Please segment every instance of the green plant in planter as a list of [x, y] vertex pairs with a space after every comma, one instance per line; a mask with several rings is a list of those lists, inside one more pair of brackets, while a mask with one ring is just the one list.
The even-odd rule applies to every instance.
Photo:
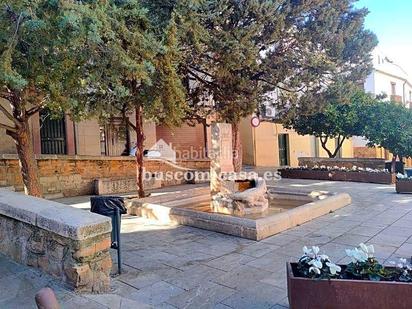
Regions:
[[347, 265], [343, 277], [349, 279], [367, 280], [376, 281], [391, 281], [395, 280], [396, 274], [393, 270], [385, 268], [378, 262], [374, 256], [374, 249], [373, 245], [366, 245], [361, 243], [358, 248], [350, 249], [346, 249], [346, 254], [352, 259], [351, 263]]
[[398, 281], [405, 282], [412, 282], [412, 266], [409, 264], [408, 264], [406, 259], [401, 258], [396, 266], [396, 269]]
[[390, 267], [386, 268], [378, 262], [374, 255], [374, 249], [373, 245], [366, 245], [362, 243], [357, 248], [345, 250], [348, 257], [352, 259], [351, 263], [341, 267], [331, 262], [328, 256], [324, 254], [319, 254], [319, 247], [314, 246], [310, 249], [303, 247], [304, 254], [298, 261], [296, 269], [296, 275], [302, 277], [316, 279], [349, 279], [356, 280], [387, 281], [412, 282], [412, 266], [408, 264], [406, 259], [400, 259], [398, 263], [391, 262], [395, 267]]
[[319, 247], [314, 246], [310, 249], [305, 246], [303, 249], [304, 255], [300, 259], [297, 266], [297, 270], [300, 276], [308, 278], [329, 279], [338, 277], [341, 270], [341, 267], [331, 262], [328, 256], [323, 254], [319, 254]]

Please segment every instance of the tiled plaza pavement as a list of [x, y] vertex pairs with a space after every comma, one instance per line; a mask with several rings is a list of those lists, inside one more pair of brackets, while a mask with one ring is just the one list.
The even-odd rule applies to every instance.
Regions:
[[[104, 295], [76, 295], [66, 291], [52, 282], [58, 293], [58, 297], [64, 308], [234, 308], [283, 308], [288, 307], [286, 285], [285, 262], [295, 260], [301, 255], [301, 248], [305, 245], [317, 245], [336, 262], [347, 262], [344, 249], [363, 242], [375, 245], [376, 255], [382, 261], [395, 260], [399, 257], [412, 257], [412, 195], [395, 195], [393, 186], [370, 184], [292, 180], [281, 180], [279, 186], [343, 192], [349, 193], [353, 200], [352, 204], [335, 212], [259, 242], [252, 241], [194, 228], [181, 226], [163, 226], [137, 217], [123, 217], [122, 228], [124, 274], [112, 278], [113, 293]], [[0, 288], [0, 308], [17, 308], [34, 307], [29, 302], [38, 288], [47, 284], [48, 280], [35, 271], [9, 263], [4, 259], [0, 259], [0, 287], [7, 286], [6, 290]]]

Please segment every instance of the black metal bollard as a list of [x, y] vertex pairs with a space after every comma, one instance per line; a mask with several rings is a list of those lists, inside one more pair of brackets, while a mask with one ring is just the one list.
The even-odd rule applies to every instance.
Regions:
[[128, 213], [124, 205], [124, 200], [122, 197], [110, 196], [96, 196], [90, 198], [91, 204], [91, 212], [103, 215], [111, 218], [112, 225], [111, 240], [111, 248], [117, 250], [118, 264], [118, 273], [121, 274], [121, 240], [120, 236], [121, 222], [121, 215]]

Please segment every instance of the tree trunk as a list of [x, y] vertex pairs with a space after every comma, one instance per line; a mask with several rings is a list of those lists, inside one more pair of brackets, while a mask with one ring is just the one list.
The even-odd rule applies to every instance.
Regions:
[[143, 120], [143, 111], [141, 106], [135, 108], [136, 130], [136, 168], [136, 177], [138, 190], [138, 194], [139, 198], [143, 198], [145, 196], [143, 184], [143, 175], [144, 147], [144, 143]]
[[233, 153], [233, 163], [234, 171], [236, 172], [240, 172], [242, 168], [242, 147], [240, 137], [239, 123], [237, 121], [236, 123], [232, 123], [232, 133]]
[[339, 136], [337, 140], [337, 145], [336, 145], [334, 153], [332, 154], [332, 158], [335, 158], [339, 152], [342, 147], [344, 142], [346, 138], [347, 137], [343, 137]]
[[397, 155], [395, 154], [393, 154], [393, 156], [391, 164], [391, 173], [394, 174], [396, 173], [396, 161]]
[[129, 120], [124, 110], [123, 109], [122, 114], [123, 122], [125, 126], [125, 148], [122, 153], [121, 155], [124, 156], [129, 156], [130, 154], [131, 147], [130, 130]]
[[15, 140], [17, 152], [19, 159], [25, 192], [26, 194], [38, 197], [42, 197], [42, 191], [39, 179], [38, 169], [37, 162], [34, 156], [31, 136], [28, 122], [28, 118], [23, 122], [21, 122], [19, 127], [16, 132], [8, 132], [6, 133]]
[[405, 165], [403, 161], [403, 156], [399, 156], [401, 155], [398, 156], [401, 168], [401, 171], [400, 171], [403, 175], [405, 172], [405, 168], [404, 170]]
[[334, 158], [334, 154], [327, 148], [327, 145], [328, 137], [320, 137], [320, 140], [322, 148], [326, 151], [329, 157], [330, 158]]

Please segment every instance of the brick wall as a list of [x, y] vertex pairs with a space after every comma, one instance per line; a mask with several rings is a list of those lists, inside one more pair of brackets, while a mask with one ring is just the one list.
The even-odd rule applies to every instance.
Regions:
[[204, 128], [202, 124], [198, 124], [193, 127], [185, 124], [180, 127], [175, 127], [171, 128], [166, 126], [156, 126], [156, 132], [157, 140], [162, 139], [168, 144], [172, 144], [172, 148], [176, 151], [176, 158], [187, 159], [197, 159], [205, 157], [205, 139]]
[[[105, 157], [83, 156], [68, 156], [42, 155], [37, 157], [41, 185], [45, 196], [50, 198], [54, 197], [86, 195], [94, 193], [94, 180], [98, 178], [120, 178], [135, 177], [136, 173], [134, 157]], [[14, 155], [0, 155], [0, 186], [12, 186], [18, 191], [23, 190], [23, 185], [18, 158]], [[160, 161], [145, 161], [145, 170], [152, 172], [164, 172], [178, 170], [177, 168]], [[210, 165], [209, 160], [190, 161], [178, 161], [176, 165], [186, 168], [203, 170], [208, 169]]]
[[354, 157], [359, 158], [375, 158], [377, 157], [377, 153], [376, 148], [372, 147], [354, 147]]

